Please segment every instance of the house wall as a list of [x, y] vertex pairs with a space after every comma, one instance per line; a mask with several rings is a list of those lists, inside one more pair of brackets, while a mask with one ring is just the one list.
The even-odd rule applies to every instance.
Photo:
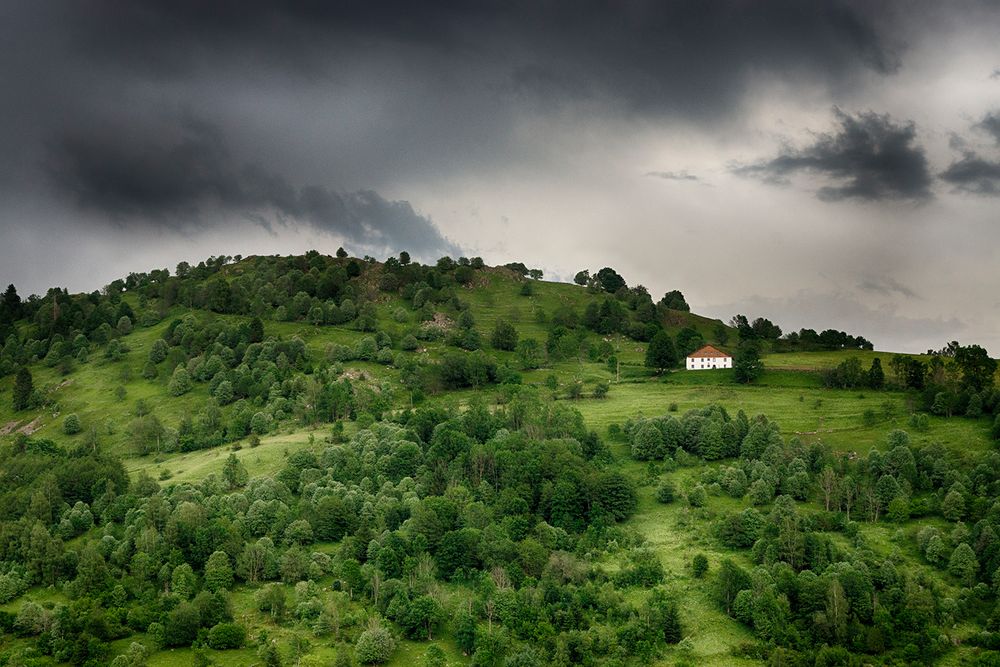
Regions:
[[686, 360], [686, 370], [707, 370], [721, 368], [732, 368], [732, 357], [712, 357], [696, 358], [688, 357]]

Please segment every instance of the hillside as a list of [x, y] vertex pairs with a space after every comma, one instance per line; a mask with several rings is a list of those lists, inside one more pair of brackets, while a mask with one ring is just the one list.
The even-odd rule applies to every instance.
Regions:
[[[422, 266], [401, 257], [382, 261], [310, 254], [297, 257], [213, 258], [196, 266], [129, 276], [100, 293], [73, 295], [57, 290], [16, 306], [6, 299], [0, 367], [0, 492], [3, 496], [0, 584], [6, 664], [292, 664], [348, 664], [352, 660], [439, 664], [756, 664], [765, 660], [846, 660], [847, 652], [879, 663], [977, 659], [996, 597], [988, 586], [1000, 560], [992, 502], [1000, 477], [991, 428], [999, 404], [993, 366], [970, 346], [949, 359], [856, 349], [811, 351], [754, 340], [721, 322], [670, 307], [602, 271], [586, 286], [534, 280], [524, 266], [488, 267], [476, 259]], [[677, 359], [705, 342], [733, 352], [759, 348], [764, 370], [750, 383], [738, 383], [732, 370], [688, 372], [647, 366], [647, 347], [666, 337]], [[17, 385], [26, 368], [35, 390], [27, 395]], [[750, 592], [771, 606], [740, 607]], [[883, 382], [870, 382], [872, 364], [885, 367]], [[707, 557], [708, 574], [693, 566], [695, 556]]]

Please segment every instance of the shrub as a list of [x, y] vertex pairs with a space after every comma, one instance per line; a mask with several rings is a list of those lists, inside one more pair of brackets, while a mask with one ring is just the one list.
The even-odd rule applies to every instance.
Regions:
[[364, 664], [377, 664], [387, 662], [395, 649], [396, 642], [389, 630], [378, 624], [362, 632], [358, 638], [355, 649], [356, 655], [359, 661]]
[[666, 481], [657, 488], [656, 494], [656, 498], [658, 502], [666, 504], [672, 503], [676, 498], [676, 489], [672, 482]]
[[694, 556], [692, 560], [692, 571], [695, 577], [701, 579], [707, 573], [709, 565], [707, 557], [703, 554], [699, 553]]
[[207, 644], [211, 648], [217, 650], [225, 650], [241, 648], [245, 645], [247, 633], [245, 629], [240, 625], [233, 623], [219, 623], [211, 628], [208, 634]]
[[189, 373], [182, 365], [178, 365], [175, 369], [168, 384], [168, 391], [173, 396], [180, 396], [190, 391], [192, 387], [192, 382]]
[[704, 507], [707, 503], [707, 492], [704, 486], [698, 483], [688, 494], [688, 502], [690, 506], [695, 508]]
[[69, 415], [64, 419], [63, 426], [63, 432], [67, 435], [74, 435], [80, 433], [82, 429], [79, 417], [74, 413]]

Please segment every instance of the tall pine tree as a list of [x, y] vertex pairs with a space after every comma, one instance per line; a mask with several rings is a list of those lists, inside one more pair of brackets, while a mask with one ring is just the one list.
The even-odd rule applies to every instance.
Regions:
[[13, 409], [16, 411], [24, 410], [30, 406], [33, 392], [33, 381], [31, 373], [26, 366], [21, 366], [17, 372], [13, 389]]

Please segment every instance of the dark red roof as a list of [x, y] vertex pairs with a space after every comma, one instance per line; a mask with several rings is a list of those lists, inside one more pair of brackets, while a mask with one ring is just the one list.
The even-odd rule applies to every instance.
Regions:
[[687, 356], [690, 358], [726, 358], [732, 356], [710, 345], [707, 345]]

